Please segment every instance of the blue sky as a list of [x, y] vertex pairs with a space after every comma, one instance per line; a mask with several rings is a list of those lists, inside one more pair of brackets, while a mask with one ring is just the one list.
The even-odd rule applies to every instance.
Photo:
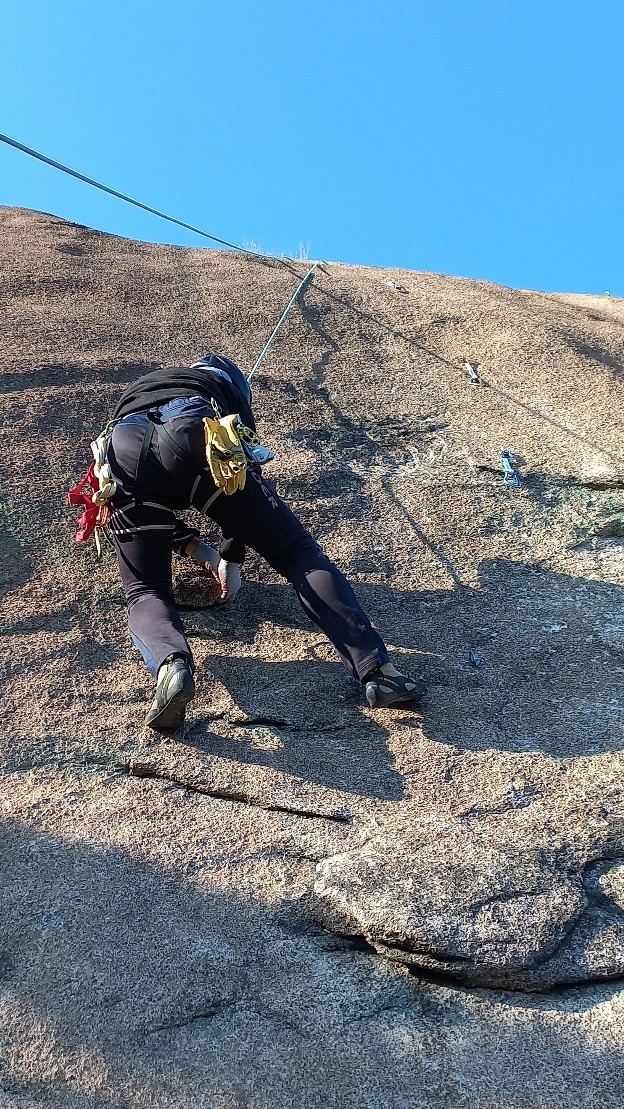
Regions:
[[[624, 294], [622, 194], [624, 126], [624, 4], [619, 0], [326, 0], [298, 4], [281, 0], [180, 0], [176, 5], [158, 0], [107, 0], [107, 4], [78, 4], [73, 0], [24, 0], [4, 6], [0, 47], [0, 131], [147, 203], [231, 241], [265, 251], [354, 263], [436, 271], [540, 290]], [[132, 238], [201, 246], [203, 240], [101, 194], [0, 143], [0, 203], [37, 209]]]

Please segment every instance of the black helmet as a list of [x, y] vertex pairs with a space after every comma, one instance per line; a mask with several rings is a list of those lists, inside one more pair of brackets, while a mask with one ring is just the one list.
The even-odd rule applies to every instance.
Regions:
[[243, 396], [247, 403], [251, 405], [251, 389], [245, 376], [238, 366], [228, 358], [212, 353], [204, 356], [193, 364], [191, 368], [203, 368], [232, 384], [237, 391]]

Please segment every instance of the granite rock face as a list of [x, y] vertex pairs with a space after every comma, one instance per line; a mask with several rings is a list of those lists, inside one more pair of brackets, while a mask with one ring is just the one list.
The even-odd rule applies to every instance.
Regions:
[[[372, 710], [284, 583], [251, 552], [243, 588], [229, 611], [209, 609], [200, 573], [178, 561], [174, 586], [196, 662], [197, 696], [179, 733], [157, 737], [142, 725], [152, 683], [127, 635], [123, 598], [113, 554], [74, 544], [75, 518], [64, 497], [88, 467], [90, 441], [105, 425], [123, 387], [150, 368], [189, 362], [211, 347], [251, 367], [309, 264], [131, 242], [37, 213], [0, 208], [0, 562], [0, 1042], [0, 1109], [397, 1109], [621, 1109], [623, 1080], [624, 666], [624, 301], [611, 298], [534, 293], [432, 274], [327, 264], [318, 267], [253, 382], [260, 437], [277, 453], [268, 476], [347, 575], [400, 667], [423, 675], [430, 691], [422, 710]], [[523, 485], [505, 487], [497, 452], [512, 450]], [[192, 516], [212, 544], [221, 538], [212, 522]], [[472, 385], [465, 362], [479, 363], [480, 385]]]
[[361, 935], [384, 956], [417, 968], [434, 969], [465, 983], [525, 990], [543, 990], [600, 977], [613, 978], [624, 975], [624, 906], [621, 888], [623, 859], [613, 853], [624, 855], [624, 816], [620, 797], [614, 800], [608, 829], [588, 834], [561, 821], [559, 835], [548, 827], [551, 812], [511, 813], [505, 819], [469, 818], [441, 821], [432, 828], [388, 829], [354, 850], [323, 860], [317, 867], [316, 891], [322, 917], [334, 929], [346, 935]]

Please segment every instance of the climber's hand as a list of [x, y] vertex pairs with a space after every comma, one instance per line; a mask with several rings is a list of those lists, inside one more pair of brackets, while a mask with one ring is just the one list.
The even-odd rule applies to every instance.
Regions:
[[216, 573], [216, 577], [219, 583], [221, 591], [221, 595], [217, 598], [216, 603], [221, 604], [231, 601], [236, 595], [240, 589], [242, 584], [241, 568], [239, 564], [234, 562], [230, 562], [220, 559]]

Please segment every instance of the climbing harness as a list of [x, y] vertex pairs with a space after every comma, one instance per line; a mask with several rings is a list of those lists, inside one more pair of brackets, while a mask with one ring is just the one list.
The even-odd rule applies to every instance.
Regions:
[[[203, 417], [206, 447], [206, 459], [217, 488], [205, 507], [221, 493], [230, 495], [245, 486], [248, 465], [262, 466], [276, 457], [270, 449], [262, 445], [256, 433], [241, 422], [238, 413], [219, 418]], [[93, 461], [83, 479], [68, 492], [67, 499], [71, 506], [83, 506], [84, 510], [77, 522], [76, 542], [84, 542], [93, 536], [99, 558], [102, 553], [101, 538], [111, 518], [110, 502], [118, 488], [106, 457], [114, 427], [119, 421], [112, 421], [91, 444]], [[184, 454], [159, 418], [156, 411], [148, 411], [146, 415], [146, 426], [135, 470], [135, 504], [141, 504], [142, 473], [156, 428], [167, 439], [169, 447], [177, 458], [186, 464], [192, 461]]]
[[107, 460], [107, 452], [114, 424], [110, 423], [104, 430], [90, 445], [94, 460], [91, 464], [84, 478], [68, 492], [68, 503], [72, 506], [84, 506], [84, 511], [77, 521], [78, 527], [75, 537], [76, 542], [83, 542], [94, 536], [98, 557], [102, 556], [101, 535], [111, 516], [110, 501], [116, 491], [117, 487]]
[[498, 452], [497, 456], [501, 464], [504, 476], [504, 484], [508, 487], [514, 489], [519, 489], [522, 483], [520, 475], [514, 467], [516, 460], [514, 455], [508, 450], [501, 448]]
[[[207, 462], [217, 489], [205, 507], [222, 492], [231, 495], [245, 486], [248, 465], [261, 466], [273, 459], [275, 454], [262, 444], [254, 431], [243, 424], [238, 414], [223, 416], [215, 407], [215, 419], [203, 417]], [[93, 535], [96, 543], [98, 557], [101, 556], [101, 536], [112, 515], [109, 503], [117, 488], [106, 458], [113, 429], [117, 421], [112, 421], [91, 445], [94, 460], [82, 481], [68, 492], [68, 503], [73, 506], [84, 505], [84, 511], [78, 521], [76, 542], [84, 542]], [[296, 300], [311, 279], [320, 261], [311, 266], [293, 294], [245, 382], [247, 387], [272, 345]], [[147, 412], [148, 425], [142, 444], [135, 474], [137, 490], [140, 490], [140, 477], [152, 440], [156, 423], [169, 441], [174, 453], [180, 458], [175, 441], [168, 433], [155, 412]], [[225, 376], [232, 381], [232, 370], [241, 371], [226, 359], [218, 359], [225, 367]], [[195, 365], [213, 360], [206, 358]], [[140, 504], [140, 491], [135, 502]]]

